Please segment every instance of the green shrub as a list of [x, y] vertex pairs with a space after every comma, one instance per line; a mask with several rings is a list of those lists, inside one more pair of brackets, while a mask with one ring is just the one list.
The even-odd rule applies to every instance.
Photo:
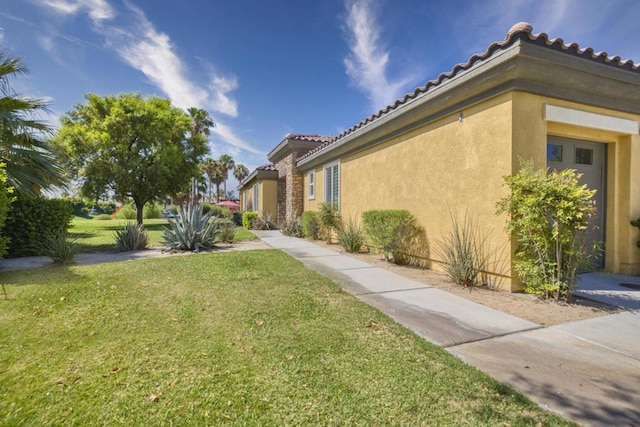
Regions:
[[334, 203], [324, 202], [321, 206], [317, 217], [320, 230], [319, 235], [330, 244], [334, 232], [338, 227], [340, 219], [338, 212], [338, 206]]
[[371, 245], [381, 250], [385, 256], [385, 260], [389, 261], [391, 256], [394, 263], [401, 264], [405, 264], [410, 261], [410, 257], [409, 253], [416, 241], [422, 233], [422, 229], [419, 225], [416, 218], [407, 210], [373, 210], [362, 213], [364, 231]]
[[181, 207], [179, 213], [175, 219], [169, 220], [170, 228], [164, 227], [164, 239], [165, 247], [171, 250], [192, 251], [196, 251], [213, 247], [218, 235], [220, 228], [219, 221], [211, 216], [211, 213], [203, 214], [203, 210], [201, 205], [197, 205], [189, 204], [186, 209]]
[[[14, 199], [12, 195], [13, 189], [6, 185], [6, 174], [3, 163], [0, 163], [0, 259], [2, 258], [9, 244], [9, 237], [6, 236], [5, 229], [5, 223], [10, 212], [12, 203]], [[4, 291], [4, 284], [3, 289]]]
[[5, 225], [4, 234], [10, 241], [7, 252], [8, 257], [37, 256], [43, 255], [42, 238], [62, 230], [67, 230], [73, 217], [72, 210], [72, 204], [65, 200], [59, 199], [46, 199], [40, 196], [36, 197], [19, 196], [12, 204]]
[[229, 218], [231, 217], [231, 213], [229, 209], [225, 207], [220, 206], [212, 205], [210, 209], [211, 212], [213, 217], [230, 219]]
[[488, 236], [480, 230], [475, 223], [466, 213], [462, 220], [452, 214], [453, 230], [446, 235], [443, 240], [438, 242], [442, 257], [445, 262], [444, 269], [448, 276], [457, 284], [467, 287], [477, 285], [485, 280], [492, 254], [488, 252]]
[[218, 237], [218, 241], [229, 244], [233, 243], [235, 236], [235, 228], [233, 223], [229, 220], [218, 220], [219, 228], [220, 226]]
[[563, 298], [570, 298], [577, 281], [576, 270], [592, 257], [596, 248], [588, 248], [585, 240], [587, 231], [591, 228], [590, 219], [597, 212], [592, 198], [596, 192], [579, 183], [580, 174], [571, 169], [549, 172], [544, 169], [534, 169], [532, 162], [523, 162], [520, 171], [512, 176], [505, 176], [504, 180], [510, 191], [509, 195], [500, 200], [497, 206], [497, 214], [508, 214], [506, 229], [519, 243], [515, 255], [514, 268], [525, 284], [525, 291], [547, 297], [553, 297], [557, 300]]
[[318, 220], [318, 213], [311, 211], [302, 212], [301, 221], [303, 232], [304, 237], [311, 238], [315, 240], [319, 240], [320, 226]]
[[[635, 220], [633, 220], [631, 221], [631, 225], [640, 229], [640, 217]], [[637, 241], [636, 243], [637, 247], [639, 247], [640, 249], [640, 241]]]
[[99, 215], [98, 215], [93, 218], [95, 220], [110, 220], [112, 219], [112, 215], [104, 213]]
[[243, 225], [242, 222], [243, 215], [241, 212], [234, 211], [231, 215], [231, 220], [235, 226], [241, 226]]
[[135, 208], [132, 204], [129, 203], [123, 206], [122, 207], [122, 208], [117, 211], [116, 216], [117, 219], [129, 220], [133, 220], [137, 219], [137, 212]]
[[98, 202], [97, 205], [102, 211], [105, 214], [109, 214], [109, 215], [113, 214], [116, 208], [116, 207], [115, 203], [111, 202]]
[[214, 205], [212, 203], [206, 202], [204, 202], [201, 204], [203, 209], [203, 214], [207, 214], [207, 213], [211, 212], [212, 208]]
[[[154, 202], [150, 202], [144, 205], [143, 212], [143, 218], [148, 219], [157, 219], [162, 218], [162, 206], [158, 203]], [[133, 210], [137, 213], [132, 205]], [[133, 219], [136, 219], [135, 215]]]
[[301, 218], [297, 216], [295, 218], [289, 221], [286, 221], [279, 227], [283, 235], [293, 237], [303, 237], [303, 230]]
[[76, 197], [66, 197], [61, 199], [70, 204], [72, 208], [72, 214], [75, 216], [86, 216], [88, 213], [88, 208], [85, 212], [86, 205], [83, 199]]
[[359, 222], [352, 218], [350, 218], [341, 222], [336, 229], [339, 244], [349, 253], [359, 253], [365, 242], [365, 238], [363, 230]]
[[249, 211], [245, 211], [242, 215], [242, 226], [248, 229], [253, 229], [253, 223], [255, 219], [259, 216], [257, 212]]
[[115, 232], [114, 238], [116, 244], [117, 250], [122, 252], [145, 249], [148, 245], [149, 242], [148, 235], [143, 225], [139, 225], [133, 222], [129, 222]]
[[52, 260], [54, 264], [61, 265], [72, 265], [75, 261], [75, 257], [78, 252], [78, 247], [75, 240], [69, 238], [66, 230], [58, 230], [47, 235], [46, 234], [42, 240], [41, 245], [43, 255], [49, 256]]

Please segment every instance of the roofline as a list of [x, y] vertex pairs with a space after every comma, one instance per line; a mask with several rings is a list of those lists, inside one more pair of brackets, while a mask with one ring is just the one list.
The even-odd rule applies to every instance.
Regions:
[[[419, 110], [429, 113], [427, 119], [422, 119], [412, 125], [406, 121], [395, 127], [407, 131], [436, 119], [505, 92], [519, 90], [546, 96], [565, 98], [592, 105], [640, 114], [640, 103], [633, 99], [611, 101], [613, 97], [589, 93], [587, 97], [574, 89], [560, 88], [552, 82], [543, 81], [544, 76], [537, 78], [523, 69], [518, 70], [516, 65], [533, 64], [544, 72], [549, 65], [578, 71], [586, 76], [608, 77], [622, 84], [640, 85], [640, 74], [638, 66], [629, 61], [621, 62], [618, 57], [610, 58], [603, 54], [594, 55], [592, 49], [580, 50], [576, 43], [566, 47], [560, 39], [549, 40], [546, 34], [531, 35], [531, 27], [517, 24], [510, 31], [504, 42], [492, 44], [484, 54], [472, 56], [467, 64], [457, 64], [451, 72], [441, 74], [437, 80], [428, 82], [425, 86], [357, 124], [332, 141], [323, 145], [303, 156], [295, 163], [299, 167], [308, 168], [358, 150], [364, 145], [369, 146], [401, 132], [397, 129], [392, 129], [383, 137], [379, 136], [381, 128], [400, 116], [410, 115]], [[485, 85], [488, 78], [494, 78], [493, 86], [480, 93], [468, 83], [482, 75], [481, 85]], [[371, 140], [356, 147], [345, 148], [352, 141], [375, 133]], [[454, 93], [463, 85], [471, 89], [466, 100]]]
[[289, 134], [284, 137], [282, 141], [267, 154], [267, 157], [270, 162], [274, 164], [292, 152], [297, 151], [303, 151], [307, 152], [316, 148], [324, 142], [323, 140], [327, 138], [317, 135], [307, 135]]
[[248, 183], [255, 178], [270, 179], [278, 179], [278, 170], [262, 170], [256, 169], [239, 184], [237, 188], [240, 191]]

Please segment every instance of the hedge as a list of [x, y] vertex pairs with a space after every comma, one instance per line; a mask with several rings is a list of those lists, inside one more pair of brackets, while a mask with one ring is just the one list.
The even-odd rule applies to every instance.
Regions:
[[62, 230], [66, 231], [69, 227], [73, 216], [73, 206], [70, 201], [59, 199], [46, 199], [42, 197], [22, 197], [17, 198], [12, 204], [4, 229], [4, 235], [10, 239], [6, 257], [12, 258], [26, 256], [38, 256], [43, 255], [43, 249], [41, 244], [43, 237], [53, 234]]

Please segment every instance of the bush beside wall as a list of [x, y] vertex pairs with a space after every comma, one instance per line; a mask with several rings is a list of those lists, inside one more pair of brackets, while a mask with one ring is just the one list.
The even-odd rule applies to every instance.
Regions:
[[318, 212], [308, 211], [302, 212], [301, 218], [303, 233], [304, 237], [311, 238], [315, 240], [319, 240], [320, 227], [318, 219]]
[[257, 217], [258, 219], [258, 213], [256, 212], [249, 211], [245, 211], [242, 216], [242, 226], [248, 229], [252, 229], [253, 227], [253, 222]]
[[394, 263], [401, 264], [407, 264], [410, 260], [409, 254], [417, 239], [423, 234], [423, 230], [418, 223], [417, 219], [407, 210], [373, 210], [362, 213], [364, 231], [368, 238], [369, 244], [376, 248], [381, 249], [384, 254], [386, 260], [390, 261], [390, 254]]

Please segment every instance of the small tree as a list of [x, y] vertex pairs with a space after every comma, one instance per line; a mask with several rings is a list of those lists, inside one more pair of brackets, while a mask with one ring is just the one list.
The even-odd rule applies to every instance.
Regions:
[[503, 177], [510, 190], [510, 194], [498, 202], [498, 214], [507, 213], [509, 217], [505, 230], [517, 239], [519, 245], [515, 254], [514, 268], [523, 281], [527, 292], [555, 298], [570, 298], [577, 280], [576, 273], [579, 266], [592, 255], [595, 248], [588, 248], [586, 244], [586, 232], [592, 227], [590, 220], [596, 211], [592, 198], [596, 192], [579, 183], [580, 174], [571, 169], [549, 172], [543, 169], [535, 170], [531, 162], [523, 162], [521, 169], [516, 175]]
[[78, 105], [62, 117], [62, 125], [54, 142], [82, 182], [81, 195], [93, 199], [112, 194], [120, 200], [132, 199], [136, 207], [138, 224], [142, 224], [144, 206], [149, 202], [162, 199], [166, 194], [175, 194], [187, 187], [191, 178], [199, 174], [199, 162], [208, 149], [205, 136], [198, 134], [187, 136], [192, 129], [192, 122], [185, 112], [172, 106], [169, 100], [156, 97], [143, 98], [140, 94], [123, 94], [115, 96], [102, 96], [91, 94], [86, 96], [86, 103]]

